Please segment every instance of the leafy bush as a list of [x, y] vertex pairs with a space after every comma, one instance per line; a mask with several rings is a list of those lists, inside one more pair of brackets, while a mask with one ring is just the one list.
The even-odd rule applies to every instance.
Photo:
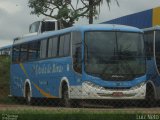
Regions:
[[2, 96], [3, 97], [8, 96], [9, 92], [9, 86], [10, 72], [10, 61], [11, 61], [9, 56], [0, 56], [0, 94], [1, 92], [0, 96], [0, 100]]

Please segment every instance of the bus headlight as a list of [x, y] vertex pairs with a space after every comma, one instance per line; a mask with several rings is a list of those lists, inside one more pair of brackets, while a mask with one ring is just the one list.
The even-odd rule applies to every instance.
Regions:
[[91, 82], [87, 81], [86, 80], [83, 84], [84, 87], [87, 88], [93, 88], [91, 89], [95, 88], [94, 89], [106, 90], [104, 88]]
[[147, 83], [143, 82], [131, 88], [131, 90], [134, 90], [140, 88], [146, 84]]

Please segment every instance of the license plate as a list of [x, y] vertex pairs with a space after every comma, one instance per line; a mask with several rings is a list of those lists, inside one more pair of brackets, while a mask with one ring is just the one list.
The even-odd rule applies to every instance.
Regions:
[[113, 92], [112, 96], [117, 97], [121, 97], [125, 95], [121, 92]]

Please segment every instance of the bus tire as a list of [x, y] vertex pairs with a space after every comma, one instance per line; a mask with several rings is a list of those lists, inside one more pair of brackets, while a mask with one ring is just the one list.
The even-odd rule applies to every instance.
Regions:
[[25, 89], [25, 96], [26, 104], [31, 105], [33, 101], [31, 95], [31, 93], [30, 88], [28, 83], [27, 82]]
[[154, 89], [152, 85], [153, 84], [148, 83], [147, 85], [146, 92], [146, 103], [145, 101], [146, 105], [144, 106], [151, 107], [155, 107], [156, 105], [155, 94]]
[[64, 107], [71, 107], [71, 100], [69, 98], [69, 92], [68, 87], [66, 82], [65, 81], [62, 85], [62, 103]]

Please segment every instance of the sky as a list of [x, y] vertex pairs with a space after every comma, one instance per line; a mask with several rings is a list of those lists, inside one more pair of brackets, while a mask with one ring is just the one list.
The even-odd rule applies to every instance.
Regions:
[[[32, 15], [30, 14], [31, 10], [28, 6], [28, 0], [0, 0], [0, 47], [10, 44], [12, 44], [13, 38], [27, 34], [29, 29], [29, 25], [35, 21], [40, 20], [45, 16], [43, 16], [37, 17], [36, 15]], [[120, 5], [119, 8], [114, 0], [112, 0], [113, 2], [112, 1], [110, 11], [108, 8], [106, 3], [104, 1], [101, 7], [101, 11], [99, 16], [98, 19], [94, 20], [94, 23], [98, 23], [106, 21], [123, 16], [134, 13], [142, 11], [156, 7], [159, 7], [160, 5], [160, 0], [118, 0], [118, 1]], [[86, 19], [81, 19], [75, 24], [88, 24], [88, 20]]]

